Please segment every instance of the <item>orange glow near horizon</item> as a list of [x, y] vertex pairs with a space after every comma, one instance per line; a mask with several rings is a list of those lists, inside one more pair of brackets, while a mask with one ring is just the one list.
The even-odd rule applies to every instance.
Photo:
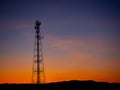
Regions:
[[[76, 71], [71, 72], [73, 71], [67, 72], [64, 71], [62, 72], [55, 71], [51, 72], [50, 71], [46, 73], [46, 83], [53, 82], [63, 81], [74, 80], [92, 80], [96, 81], [111, 82], [116, 82], [120, 83], [119, 75], [115, 75], [113, 72], [109, 73], [104, 72], [106, 71], [102, 72], [96, 71], [97, 72], [93, 71], [83, 71], [79, 72], [81, 71], [77, 72], [79, 71], [74, 72]], [[7, 72], [9, 73], [5, 73], [2, 75], [0, 76], [2, 77], [0, 81], [1, 85], [3, 83], [31, 83], [31, 77], [30, 73], [32, 72], [12, 72], [14, 73]]]
[[[110, 70], [109, 71], [109, 67], [103, 70], [99, 70], [88, 68], [82, 67], [84, 66], [79, 66], [79, 68], [75, 67], [70, 67], [68, 66], [67, 68], [66, 64], [61, 66], [60, 68], [58, 64], [58, 67], [55, 66], [57, 65], [54, 65], [49, 62], [46, 62], [48, 63], [44, 63], [46, 64], [45, 75], [46, 79], [46, 83], [53, 82], [63, 81], [74, 80], [93, 80], [97, 81], [112, 82], [119, 82], [120, 84], [120, 79], [119, 77], [120, 73], [116, 71]], [[18, 70], [13, 68], [12, 71], [8, 70], [6, 71], [2, 71], [0, 75], [0, 83], [31, 83], [32, 70], [19, 67], [19, 69]], [[26, 67], [30, 67], [30, 65], [26, 65], [28, 66], [24, 66]], [[70, 61], [73, 59], [69, 59]]]
[[[46, 83], [51, 82], [65, 81], [72, 80], [91, 80], [109, 82], [119, 82], [120, 84], [120, 74], [118, 66], [119, 66], [119, 58], [115, 57], [103, 57], [93, 52], [94, 53], [79, 52], [77, 45], [83, 48], [87, 48], [89, 50], [94, 49], [92, 50], [96, 52], [96, 48], [95, 51], [92, 44], [91, 47], [87, 47], [88, 41], [87, 43], [84, 41], [80, 40], [62, 40], [50, 38], [48, 38], [53, 40], [48, 40], [51, 41], [52, 41], [53, 45], [49, 42], [46, 43], [50, 46], [46, 47], [50, 52], [49, 54], [49, 52], [45, 53], [44, 63], [45, 65], [45, 71]], [[31, 83], [32, 75], [32, 62], [31, 57], [30, 55], [26, 55], [26, 51], [25, 53], [17, 53], [14, 58], [14, 56], [5, 57], [6, 60], [9, 60], [9, 62], [7, 62], [3, 65], [7, 66], [3, 69], [1, 67], [0, 72], [1, 70], [0, 77], [0, 83]], [[98, 46], [97, 49], [99, 52], [103, 52], [102, 53], [107, 51], [107, 49], [103, 51], [101, 46]], [[52, 48], [53, 51], [49, 50]], [[54, 52], [57, 50], [57, 53]], [[0, 66], [3, 67], [5, 66]]]

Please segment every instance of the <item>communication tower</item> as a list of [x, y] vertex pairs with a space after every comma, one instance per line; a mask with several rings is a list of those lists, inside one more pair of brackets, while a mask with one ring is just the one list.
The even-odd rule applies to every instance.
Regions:
[[32, 73], [32, 83], [37, 84], [45, 83], [45, 79], [44, 66], [43, 57], [42, 42], [43, 37], [41, 35], [41, 29], [40, 31], [41, 22], [38, 20], [36, 20], [35, 25], [35, 33], [34, 48], [33, 62]]

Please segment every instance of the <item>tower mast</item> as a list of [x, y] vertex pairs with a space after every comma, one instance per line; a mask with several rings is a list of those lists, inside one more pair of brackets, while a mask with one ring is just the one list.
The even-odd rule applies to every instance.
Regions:
[[41, 83], [45, 83], [44, 67], [43, 58], [42, 43], [42, 38], [40, 28], [41, 23], [38, 19], [35, 23], [35, 28], [36, 32], [35, 36], [34, 51], [33, 66], [32, 70], [33, 68], [32, 73], [32, 83], [41, 84]]

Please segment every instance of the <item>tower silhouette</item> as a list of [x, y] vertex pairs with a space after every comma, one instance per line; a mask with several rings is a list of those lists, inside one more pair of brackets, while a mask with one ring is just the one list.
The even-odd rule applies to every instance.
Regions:
[[32, 83], [37, 84], [45, 83], [45, 79], [44, 66], [43, 57], [42, 42], [43, 36], [42, 38], [40, 28], [41, 22], [38, 20], [36, 20], [35, 25], [35, 32], [36, 30], [35, 35], [34, 46], [34, 50], [33, 60], [32, 75]]

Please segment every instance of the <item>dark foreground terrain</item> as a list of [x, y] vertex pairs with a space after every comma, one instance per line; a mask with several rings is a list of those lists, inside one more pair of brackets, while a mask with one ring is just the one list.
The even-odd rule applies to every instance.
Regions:
[[0, 86], [0, 90], [20, 90], [18, 89], [22, 90], [26, 89], [27, 90], [37, 90], [35, 89], [40, 90], [120, 90], [120, 83], [113, 83], [103, 82], [87, 81], [80, 81], [72, 80], [70, 81], [57, 82], [55, 83], [56, 82], [52, 83], [40, 84], [41, 85], [33, 84], [1, 84]]

